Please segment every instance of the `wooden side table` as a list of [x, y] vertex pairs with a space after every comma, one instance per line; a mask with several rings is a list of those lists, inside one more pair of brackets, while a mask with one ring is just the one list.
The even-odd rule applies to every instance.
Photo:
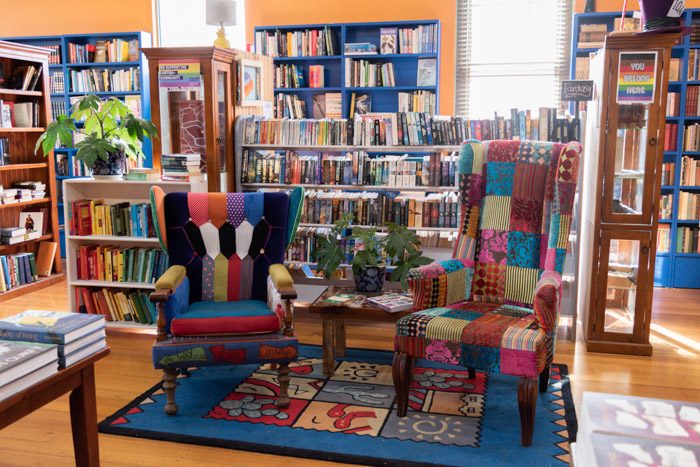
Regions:
[[380, 308], [369, 305], [363, 302], [354, 302], [347, 305], [330, 305], [321, 303], [327, 298], [339, 293], [359, 294], [355, 290], [333, 286], [329, 286], [315, 301], [308, 306], [308, 311], [312, 313], [318, 313], [322, 321], [323, 331], [322, 345], [324, 374], [331, 377], [335, 370], [335, 356], [345, 357], [346, 343], [346, 320], [353, 320], [373, 322], [391, 322], [395, 323], [402, 317], [413, 312], [409, 311], [390, 313]]
[[61, 396], [67, 392], [71, 391], [69, 402], [76, 467], [95, 467], [100, 465], [99, 456], [96, 403], [94, 375], [94, 363], [110, 354], [110, 350], [106, 348], [101, 351], [86, 358], [70, 366], [0, 402], [0, 429], [4, 428]]

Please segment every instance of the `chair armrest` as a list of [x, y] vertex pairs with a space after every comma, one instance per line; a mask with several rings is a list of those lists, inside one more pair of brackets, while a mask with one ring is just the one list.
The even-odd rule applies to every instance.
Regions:
[[561, 274], [555, 271], [544, 271], [537, 283], [534, 293], [533, 310], [536, 322], [540, 327], [548, 333], [552, 332], [556, 330], [561, 292]]
[[151, 294], [151, 301], [158, 302], [162, 302], [167, 301], [169, 297], [182, 282], [186, 276], [186, 267], [179, 265], [175, 265], [169, 267], [157, 280], [155, 284], [156, 291]]
[[157, 328], [157, 340], [164, 340], [170, 333], [170, 324], [173, 318], [186, 311], [189, 304], [189, 281], [186, 275], [186, 269], [182, 266], [176, 265], [171, 267], [155, 282], [156, 290], [149, 295], [150, 300], [155, 303], [158, 311]]
[[282, 299], [297, 299], [297, 293], [294, 287], [293, 280], [290, 273], [283, 264], [274, 264], [269, 267], [269, 274], [273, 284]]
[[410, 288], [413, 292], [414, 312], [429, 308], [449, 305], [467, 300], [470, 294], [471, 286], [471, 281], [473, 277], [473, 261], [453, 259], [445, 261], [436, 262], [410, 270], [408, 280]]

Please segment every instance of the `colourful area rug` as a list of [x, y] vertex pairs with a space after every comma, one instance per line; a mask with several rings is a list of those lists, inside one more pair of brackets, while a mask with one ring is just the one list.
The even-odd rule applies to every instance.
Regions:
[[414, 371], [408, 418], [397, 418], [391, 368], [392, 353], [351, 349], [338, 361], [335, 376], [326, 379], [322, 372], [321, 348], [314, 346], [302, 346], [299, 353], [304, 357], [292, 367], [290, 390], [292, 401], [287, 409], [279, 410], [274, 403], [278, 394], [276, 372], [254, 365], [197, 369], [179, 378], [176, 396], [180, 414], [171, 418], [162, 411], [165, 397], [160, 383], [99, 424], [99, 432], [129, 436], [359, 464], [446, 465], [566, 465], [569, 460], [569, 442], [575, 439], [576, 421], [566, 366], [553, 364], [548, 392], [539, 396], [533, 447], [521, 448], [517, 399], [517, 378], [481, 373], [473, 380], [460, 368], [418, 360]]

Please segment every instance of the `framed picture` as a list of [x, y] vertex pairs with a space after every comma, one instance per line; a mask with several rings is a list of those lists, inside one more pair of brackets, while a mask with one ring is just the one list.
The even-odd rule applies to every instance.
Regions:
[[21, 212], [19, 215], [19, 227], [22, 227], [26, 229], [27, 233], [36, 232], [43, 232], [43, 218], [44, 216], [42, 212]]
[[241, 70], [239, 84], [240, 106], [260, 106], [263, 104], [262, 95], [262, 64], [257, 61], [243, 59], [241, 62]]

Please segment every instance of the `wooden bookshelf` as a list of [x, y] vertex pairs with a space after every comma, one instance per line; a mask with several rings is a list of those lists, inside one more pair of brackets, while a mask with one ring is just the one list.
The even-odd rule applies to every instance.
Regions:
[[[21, 212], [30, 210], [34, 207], [41, 208], [48, 208], [44, 213], [43, 221], [47, 233], [35, 239], [11, 245], [0, 245], [0, 256], [24, 253], [36, 254], [41, 241], [59, 242], [56, 189], [54, 167], [54, 154], [49, 154], [46, 158], [34, 152], [34, 148], [41, 133], [51, 119], [48, 64], [49, 50], [42, 48], [0, 41], [0, 58], [7, 80], [17, 67], [30, 65], [39, 68], [41, 72], [34, 90], [20, 90], [0, 88], [0, 99], [6, 102], [38, 104], [38, 127], [22, 128], [0, 128], [0, 137], [7, 138], [10, 163], [0, 167], [0, 185], [8, 189], [17, 181], [37, 181], [46, 184], [46, 198], [0, 205], [0, 227], [14, 227], [19, 225], [19, 216]], [[63, 279], [62, 266], [59, 255], [55, 256], [53, 267], [53, 274], [48, 277], [40, 277], [22, 285], [18, 285], [0, 293], [0, 302], [37, 290]]]

